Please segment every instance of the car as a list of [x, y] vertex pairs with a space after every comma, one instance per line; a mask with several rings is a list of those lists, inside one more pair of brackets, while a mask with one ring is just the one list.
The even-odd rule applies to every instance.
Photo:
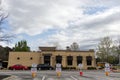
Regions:
[[55, 69], [51, 66], [47, 64], [38, 64], [37, 66], [37, 70], [52, 70]]
[[24, 66], [20, 64], [16, 64], [14, 65], [9, 67], [10, 70], [28, 70], [28, 67], [26, 66]]

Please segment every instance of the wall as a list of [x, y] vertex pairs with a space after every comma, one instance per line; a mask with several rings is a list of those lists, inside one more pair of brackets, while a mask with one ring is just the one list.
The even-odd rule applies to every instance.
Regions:
[[[30, 66], [34, 63], [39, 64], [40, 62], [40, 53], [32, 52], [10, 52], [9, 54], [8, 67], [13, 65], [16, 64], [21, 64], [26, 66]], [[21, 58], [19, 60], [16, 58]], [[32, 57], [32, 61], [31, 59]]]
[[[44, 61], [43, 54], [52, 54], [51, 57], [50, 62], [51, 60], [51, 64], [49, 65], [54, 66], [55, 66], [56, 62], [56, 58], [55, 60], [56, 56], [58, 56], [58, 55], [62, 56], [62, 63], [63, 67], [74, 67], [78, 68], [77, 61], [76, 57], [78, 56], [82, 56], [83, 57], [83, 61], [82, 62], [85, 70], [86, 69], [88, 68], [86, 67], [95, 67], [96, 65], [94, 53], [94, 51], [67, 51], [63, 50], [63, 51], [61, 50], [57, 50], [59, 51], [50, 51], [36, 52], [10, 52], [9, 55], [8, 67], [13, 65], [16, 64], [21, 64], [26, 66], [30, 66], [34, 63], [39, 64], [44, 64]], [[70, 65], [72, 66], [67, 65], [67, 56], [71, 56], [69, 55], [73, 56], [73, 65]], [[88, 66], [86, 63], [86, 56], [92, 56], [92, 65]], [[18, 60], [17, 58], [19, 57], [20, 59]], [[32, 61], [31, 59], [32, 57]]]

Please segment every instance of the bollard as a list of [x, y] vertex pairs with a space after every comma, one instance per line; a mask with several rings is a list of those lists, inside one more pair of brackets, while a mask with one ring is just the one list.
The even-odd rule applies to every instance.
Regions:
[[61, 72], [58, 72], [58, 77], [62, 76], [61, 75]]
[[37, 76], [35, 72], [32, 72], [32, 78], [35, 78]]
[[109, 76], [109, 72], [105, 72], [106, 76]]
[[31, 69], [31, 74], [32, 78], [35, 78], [37, 75], [37, 64], [33, 63]]
[[59, 71], [56, 72], [56, 73], [59, 78], [61, 76], [61, 72]]
[[83, 72], [81, 70], [80, 72], [80, 76], [83, 76]]

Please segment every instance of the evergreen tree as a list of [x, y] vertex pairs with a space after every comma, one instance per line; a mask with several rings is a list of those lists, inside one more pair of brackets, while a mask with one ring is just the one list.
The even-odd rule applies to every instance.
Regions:
[[25, 52], [30, 51], [30, 47], [27, 46], [27, 41], [26, 40], [23, 40], [19, 41], [19, 42], [15, 44], [14, 51], [27, 51]]

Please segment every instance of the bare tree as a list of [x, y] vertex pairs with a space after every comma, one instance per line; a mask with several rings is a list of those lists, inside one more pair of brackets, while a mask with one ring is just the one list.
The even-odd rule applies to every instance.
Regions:
[[117, 56], [119, 60], [118, 66], [119, 64], [120, 66], [120, 38], [118, 38], [118, 39], [114, 41], [114, 46], [115, 50], [114, 48], [115, 52], [116, 54], [117, 52]]
[[[6, 18], [8, 17], [8, 13], [6, 13], [1, 7], [0, 9], [0, 43], [1, 41], [5, 41], [9, 42], [13, 36], [12, 34], [8, 34], [4, 32], [3, 27], [1, 26]], [[0, 1], [0, 6], [1, 4], [1, 0]]]
[[98, 49], [97, 53], [96, 53], [99, 58], [104, 62], [110, 62], [110, 59], [109, 61], [110, 58], [108, 58], [112, 56], [112, 52], [113, 44], [112, 45], [113, 42], [111, 38], [107, 36], [108, 37], [103, 37], [105, 38], [101, 39], [99, 44], [98, 45]]

